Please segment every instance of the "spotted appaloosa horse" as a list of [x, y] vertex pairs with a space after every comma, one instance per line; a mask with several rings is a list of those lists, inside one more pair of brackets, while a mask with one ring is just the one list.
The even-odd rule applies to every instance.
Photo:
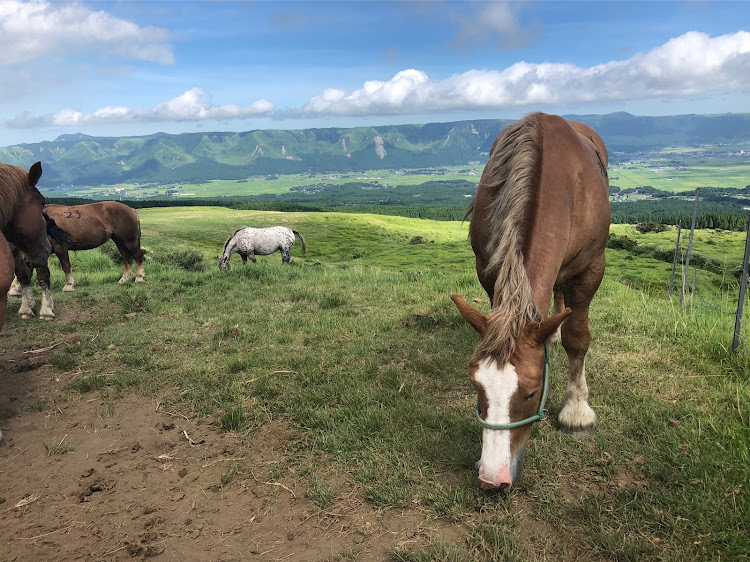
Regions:
[[29, 262], [35, 266], [46, 266], [51, 249], [47, 236], [48, 222], [43, 212], [44, 198], [38, 190], [36, 186], [42, 174], [42, 163], [36, 162], [27, 173], [24, 169], [0, 163], [0, 330], [3, 326], [7, 307], [7, 293], [13, 279], [14, 265], [11, 244], [24, 252]]
[[[502, 131], [494, 143], [471, 207], [470, 235], [480, 283], [489, 295], [493, 310], [486, 316], [457, 295], [451, 295], [464, 319], [481, 335], [481, 341], [470, 360], [470, 376], [478, 394], [477, 417], [483, 426], [479, 478], [482, 488], [508, 490], [520, 475], [524, 451], [534, 422], [542, 418], [548, 383], [546, 341], [561, 326], [561, 340], [569, 360], [569, 381], [558, 421], [563, 428], [575, 431], [593, 429], [595, 415], [588, 403], [588, 390], [585, 377], [585, 358], [590, 342], [588, 319], [589, 305], [603, 277], [610, 216], [607, 173], [608, 153], [600, 136], [590, 126], [543, 113], [531, 114]], [[569, 309], [556, 302], [558, 313], [548, 318], [553, 291]]]
[[224, 246], [218, 265], [220, 269], [230, 269], [230, 258], [233, 253], [239, 253], [244, 264], [249, 259], [256, 264], [256, 255], [269, 255], [281, 250], [282, 263], [290, 264], [292, 260], [289, 252], [295, 241], [295, 235], [299, 237], [302, 245], [302, 256], [305, 256], [306, 246], [303, 236], [295, 230], [279, 226], [258, 229], [244, 226], [229, 237]]

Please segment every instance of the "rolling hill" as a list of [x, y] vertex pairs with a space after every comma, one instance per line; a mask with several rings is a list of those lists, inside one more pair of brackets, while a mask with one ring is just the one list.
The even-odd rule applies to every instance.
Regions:
[[[496, 136], [511, 121], [494, 119], [412, 125], [292, 130], [258, 130], [243, 132], [188, 133], [173, 135], [161, 133], [139, 137], [92, 137], [78, 133], [62, 135], [53, 141], [17, 145], [0, 148], [0, 161], [28, 168], [33, 162], [42, 161], [44, 165], [45, 184], [49, 186], [76, 185], [110, 185], [118, 183], [139, 183], [202, 182], [213, 179], [239, 179], [258, 175], [377, 169], [416, 168], [465, 164], [485, 159]], [[635, 152], [667, 146], [683, 146], [750, 141], [750, 114], [688, 115], [661, 117], [640, 117], [621, 112], [606, 115], [567, 116], [591, 124], [603, 136], [611, 152]]]

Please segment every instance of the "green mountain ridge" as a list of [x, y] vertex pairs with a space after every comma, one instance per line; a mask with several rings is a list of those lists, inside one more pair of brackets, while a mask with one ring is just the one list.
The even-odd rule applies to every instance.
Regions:
[[[0, 161], [27, 168], [36, 161], [42, 161], [46, 186], [79, 185], [110, 185], [118, 183], [141, 183], [200, 182], [212, 179], [240, 179], [252, 176], [273, 174], [335, 172], [375, 169], [392, 169], [460, 165], [485, 159], [497, 134], [513, 120], [486, 119], [441, 123], [345, 128], [316, 128], [297, 130], [266, 129], [243, 132], [211, 132], [172, 134], [161, 133], [135, 137], [94, 137], [79, 133], [62, 135], [53, 141], [0, 147]], [[656, 149], [667, 146], [697, 146], [750, 140], [750, 114], [684, 115], [661, 117], [646, 117], [620, 112], [604, 115], [570, 115], [565, 117], [590, 124], [602, 135], [611, 153], [630, 153]]]

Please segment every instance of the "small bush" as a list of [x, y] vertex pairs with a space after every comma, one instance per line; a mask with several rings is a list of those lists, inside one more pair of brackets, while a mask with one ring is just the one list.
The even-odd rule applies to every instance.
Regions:
[[409, 242], [409, 244], [414, 245], [423, 244], [427, 244], [427, 241], [421, 236], [414, 236]]
[[167, 264], [187, 271], [202, 272], [208, 268], [202, 253], [193, 249], [183, 249], [181, 250], [177, 250], [167, 256], [168, 260]]
[[635, 227], [640, 233], [644, 234], [650, 232], [654, 232], [658, 233], [667, 230], [667, 226], [663, 224], [652, 222], [647, 222], [643, 223], [638, 223]]
[[632, 239], [625, 235], [621, 236], [614, 234], [610, 234], [607, 243], [607, 247], [613, 249], [619, 249], [631, 251], [635, 251], [638, 245], [636, 241]]

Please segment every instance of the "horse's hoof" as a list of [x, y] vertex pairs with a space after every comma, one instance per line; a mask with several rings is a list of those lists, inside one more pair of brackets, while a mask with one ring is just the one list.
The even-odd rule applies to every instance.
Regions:
[[64, 292], [73, 292], [74, 290], [74, 286], [70, 285], [65, 285], [62, 290]]
[[137, 283], [145, 282], [145, 278], [141, 277], [143, 278], [136, 278], [135, 281]]
[[48, 315], [44, 314], [46, 315], [40, 315], [40, 318], [43, 320], [48, 321], [52, 321], [55, 319], [55, 315], [54, 314]]
[[34, 316], [33, 314], [24, 313], [19, 315], [22, 320], [29, 320], [33, 318]]

